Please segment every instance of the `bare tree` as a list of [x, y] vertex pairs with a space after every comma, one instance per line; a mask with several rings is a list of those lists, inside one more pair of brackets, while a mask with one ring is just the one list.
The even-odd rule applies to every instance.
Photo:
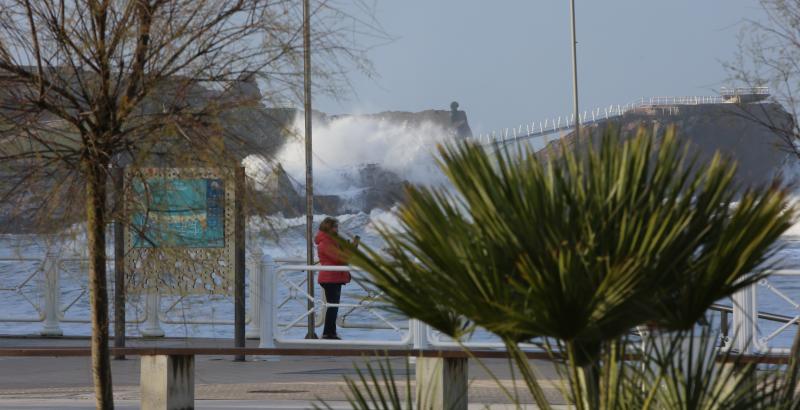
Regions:
[[[108, 302], [106, 276], [106, 225], [114, 216], [108, 202], [109, 168], [128, 165], [158, 165], [161, 161], [229, 165], [236, 160], [235, 151], [252, 141], [227, 132], [220, 118], [241, 106], [253, 103], [246, 98], [229, 98], [232, 87], [255, 78], [267, 91], [268, 99], [289, 100], [301, 90], [301, 16], [298, 2], [279, 0], [1, 0], [0, 5], [0, 82], [0, 170], [7, 179], [2, 191], [2, 202], [21, 201], [31, 214], [50, 215], [52, 221], [68, 218], [70, 205], [63, 200], [82, 194], [86, 200], [75, 203], [83, 209], [89, 253], [89, 281], [92, 323], [92, 367], [97, 409], [113, 409], [108, 343]], [[336, 94], [348, 86], [345, 74], [351, 67], [371, 71], [358, 40], [366, 32], [372, 39], [381, 37], [379, 27], [365, 13], [363, 18], [353, 13], [368, 10], [369, 4], [356, 3], [363, 7], [343, 9], [325, 0], [314, 2], [315, 33], [313, 41], [318, 91]]]
[[785, 149], [800, 159], [800, 125], [797, 121], [800, 104], [800, 0], [758, 0], [763, 13], [763, 19], [746, 19], [739, 35], [739, 47], [732, 61], [725, 63], [732, 80], [753, 87], [769, 86], [773, 102], [778, 103], [790, 114], [790, 118], [766, 104], [743, 105], [737, 113], [768, 128], [783, 140]]

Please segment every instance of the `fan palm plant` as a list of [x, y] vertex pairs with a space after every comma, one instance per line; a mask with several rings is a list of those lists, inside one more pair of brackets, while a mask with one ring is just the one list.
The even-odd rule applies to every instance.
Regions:
[[381, 230], [387, 253], [365, 248], [354, 252], [352, 263], [371, 274], [374, 283], [396, 309], [456, 339], [480, 326], [500, 337], [517, 360], [532, 392], [542, 392], [516, 345], [534, 338], [554, 340], [568, 363], [569, 397], [578, 408], [600, 408], [611, 387], [605, 386], [603, 365], [623, 356], [618, 340], [633, 327], [646, 324], [668, 330], [687, 331], [702, 317], [711, 304], [761, 279], [768, 271], [776, 240], [791, 224], [795, 210], [788, 205], [787, 192], [777, 184], [742, 190], [734, 184], [735, 165], [719, 155], [700, 165], [671, 129], [658, 139], [644, 129], [626, 140], [611, 128], [597, 142], [560, 150], [547, 161], [530, 151], [489, 153], [477, 144], [463, 143], [440, 147], [440, 166], [453, 187], [410, 187], [398, 214], [401, 231]]
[[[632, 360], [624, 355], [625, 337], [607, 343], [600, 357], [603, 364], [599, 387], [600, 397], [593, 408], [607, 410], [796, 410], [800, 409], [800, 391], [796, 388], [800, 375], [800, 332], [795, 339], [788, 366], [781, 366], [769, 369], [759, 369], [752, 363], [744, 363], [741, 356], [734, 356], [728, 351], [721, 354], [714, 348], [717, 337], [707, 328], [669, 333], [666, 338], [649, 345]], [[392, 410], [431, 409], [432, 405], [412, 396], [411, 379], [407, 372], [401, 384], [395, 376], [388, 358], [377, 370], [367, 362], [365, 371], [356, 366], [357, 380], [345, 377], [347, 401], [352, 408], [365, 410], [374, 409]], [[556, 361], [556, 369], [566, 376], [561, 388], [565, 398], [576, 401], [573, 393], [575, 380], [568, 375], [568, 367]], [[487, 366], [483, 366], [516, 408], [522, 408], [523, 404], [517, 390], [509, 391]], [[539, 397], [534, 390], [531, 395], [542, 410], [552, 408], [543, 396]], [[527, 361], [514, 356], [512, 360], [524, 373]], [[314, 409], [332, 409], [324, 401]], [[686, 343], [700, 351], [685, 350]], [[536, 384], [536, 379], [529, 380], [526, 375], [526, 382]]]

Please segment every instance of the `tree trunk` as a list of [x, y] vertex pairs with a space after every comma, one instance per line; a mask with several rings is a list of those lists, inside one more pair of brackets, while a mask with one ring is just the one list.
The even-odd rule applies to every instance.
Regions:
[[84, 163], [85, 169], [86, 187], [87, 235], [89, 258], [89, 291], [92, 316], [92, 336], [91, 341], [92, 363], [92, 373], [96, 399], [96, 408], [104, 410], [113, 408], [112, 382], [109, 351], [109, 332], [108, 303], [106, 269], [106, 249], [105, 227], [106, 211], [105, 207], [106, 197], [106, 170], [101, 161], [95, 161], [88, 160]]
[[[115, 218], [114, 227], [114, 272], [115, 276], [114, 305], [115, 328], [114, 347], [120, 348], [125, 346], [126, 331], [125, 299], [126, 301], [125, 288], [125, 269], [124, 256], [125, 250], [124, 225], [124, 169], [116, 166], [115, 172], [112, 176], [114, 189], [114, 214]], [[121, 354], [117, 354], [113, 356], [115, 360], [125, 360], [125, 355]]]

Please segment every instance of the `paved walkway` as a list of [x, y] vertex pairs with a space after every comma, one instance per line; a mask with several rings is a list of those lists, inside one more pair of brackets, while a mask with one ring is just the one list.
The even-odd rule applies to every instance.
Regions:
[[[310, 408], [312, 403], [322, 400], [336, 402], [343, 405], [346, 398], [344, 377], [357, 378], [355, 366], [364, 369], [368, 361], [376, 368], [381, 359], [334, 357], [283, 357], [277, 358], [251, 357], [245, 362], [235, 362], [229, 356], [197, 356], [195, 366], [196, 397], [199, 409], [234, 408]], [[92, 408], [93, 396], [89, 357], [0, 357], [0, 409], [18, 409], [59, 408], [75, 409]], [[486, 369], [474, 360], [470, 360], [470, 380], [469, 399], [471, 403], [510, 403], [511, 401], [498, 385], [496, 378], [509, 390], [514, 391], [514, 378], [510, 372], [507, 359], [488, 359], [483, 361]], [[128, 360], [112, 361], [112, 368], [115, 398], [122, 408], [138, 408], [139, 360], [134, 356]], [[128, 342], [128, 346], [193, 347], [230, 347], [231, 340], [205, 339], [170, 339], [148, 340], [135, 339]], [[88, 339], [0, 338], [0, 347], [65, 346], [88, 346]], [[413, 384], [414, 370], [402, 357], [389, 360], [397, 381], [404, 387], [407, 381]], [[550, 362], [534, 362], [544, 379], [555, 380], [557, 376]], [[545, 382], [546, 392], [552, 403], [562, 403], [560, 395], [553, 382]], [[532, 402], [518, 380], [521, 401]]]
[[[224, 410], [233, 409], [237, 410], [256, 409], [262, 409], [300, 410], [313, 408], [314, 402], [304, 401], [267, 400], [263, 401], [241, 400], [196, 400], [195, 405], [197, 410]], [[29, 400], [5, 400], [0, 402], [0, 409], [7, 410], [51, 410], [55, 408], [73, 410], [94, 410], [95, 408], [92, 402], [86, 401], [82, 402], [73, 400], [52, 400], [45, 403]], [[469, 409], [478, 410], [488, 409], [495, 410], [517, 410], [515, 406], [508, 404], [497, 404], [489, 405], [474, 403], [469, 405]], [[115, 402], [115, 408], [119, 410], [136, 410], [140, 409], [138, 401], [122, 400]], [[327, 402], [330, 407], [336, 410], [351, 409], [347, 402]], [[538, 408], [533, 405], [525, 405], [520, 408], [534, 410]], [[555, 409], [559, 410], [569, 408], [558, 404]]]

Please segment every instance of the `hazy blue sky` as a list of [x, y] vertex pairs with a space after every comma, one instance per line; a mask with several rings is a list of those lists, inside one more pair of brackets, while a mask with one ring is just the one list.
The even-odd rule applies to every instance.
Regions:
[[[446, 109], [452, 100], [457, 100], [467, 112], [474, 132], [488, 131], [569, 113], [571, 108], [569, 2], [564, 0], [383, 0], [377, 3], [379, 20], [396, 41], [372, 51], [371, 57], [381, 78], [373, 80], [357, 76], [353, 78], [356, 94], [343, 103], [321, 98], [315, 100], [315, 108], [329, 113], [372, 112], [391, 110], [418, 111], [431, 108]], [[728, 77], [720, 62], [731, 59], [738, 43], [737, 35], [743, 18], [760, 15], [757, 0], [576, 0], [578, 37], [580, 109], [626, 103], [644, 96], [714, 95]]]

